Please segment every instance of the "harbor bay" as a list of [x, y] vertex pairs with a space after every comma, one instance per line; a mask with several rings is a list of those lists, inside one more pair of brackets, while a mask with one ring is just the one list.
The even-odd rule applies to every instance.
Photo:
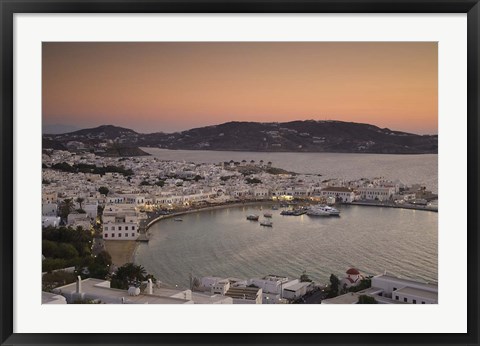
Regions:
[[[135, 263], [140, 264], [167, 284], [188, 287], [190, 275], [199, 277], [212, 275], [245, 278], [274, 274], [297, 278], [305, 269], [312, 279], [320, 283], [327, 283], [331, 273], [340, 274], [350, 267], [356, 267], [369, 274], [375, 275], [386, 271], [394, 275], [402, 276], [426, 282], [436, 282], [438, 266], [437, 239], [438, 235], [438, 214], [427, 211], [348, 205], [340, 205], [341, 218], [312, 217], [305, 215], [291, 217], [279, 215], [282, 210], [271, 210], [271, 203], [227, 208], [203, 211], [182, 216], [183, 222], [177, 222], [172, 218], [157, 222], [149, 229], [150, 241], [139, 245], [134, 255]], [[430, 190], [437, 191], [437, 155], [388, 155], [309, 153], [263, 153], [241, 152], [190, 151], [141, 148], [163, 160], [170, 160], [203, 163], [246, 159], [272, 161], [274, 165], [287, 170], [307, 174], [320, 174], [326, 179], [332, 178], [357, 179], [364, 176], [385, 176], [390, 179], [399, 179], [408, 183], [424, 183]], [[262, 215], [272, 213], [273, 228], [264, 228], [258, 223], [246, 221], [246, 216], [250, 214]]]
[[[167, 284], [188, 287], [190, 274], [200, 277], [205, 276], [236, 277], [242, 278], [259, 277], [270, 274], [299, 277], [304, 269], [312, 279], [319, 283], [327, 283], [332, 272], [339, 276], [350, 267], [355, 267], [365, 273], [376, 275], [386, 271], [392, 274], [428, 282], [437, 282], [437, 243], [438, 213], [425, 211], [357, 206], [340, 206], [341, 217], [282, 216], [280, 210], [271, 210], [270, 204], [261, 204], [256, 206], [232, 207], [198, 212], [182, 216], [182, 222], [176, 222], [174, 217], [159, 221], [150, 228], [150, 242], [139, 244], [135, 256], [135, 262], [143, 266]], [[247, 215], [256, 214], [262, 217], [264, 213], [272, 213], [273, 228], [262, 227], [258, 222], [245, 220]]]

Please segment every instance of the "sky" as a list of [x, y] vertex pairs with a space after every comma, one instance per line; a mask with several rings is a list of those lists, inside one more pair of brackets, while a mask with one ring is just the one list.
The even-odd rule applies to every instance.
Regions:
[[108, 124], [126, 127], [142, 133], [173, 132], [231, 121], [283, 122], [297, 120], [335, 120], [367, 123], [396, 130], [422, 134], [438, 134], [438, 68], [437, 43], [431, 42], [227, 42], [77, 43], [47, 42], [42, 46], [42, 102], [43, 124], [85, 128]]

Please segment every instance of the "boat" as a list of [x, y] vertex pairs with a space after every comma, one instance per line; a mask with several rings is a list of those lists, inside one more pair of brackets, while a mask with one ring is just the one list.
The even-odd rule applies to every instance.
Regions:
[[299, 216], [307, 213], [307, 211], [302, 208], [298, 209], [295, 209], [293, 212], [294, 217], [295, 216]]
[[266, 218], [272, 218], [272, 214], [270, 213], [265, 213], [264, 216]]
[[333, 207], [327, 206], [325, 206], [325, 207], [331, 216], [338, 216], [340, 215], [340, 211], [337, 209]]
[[335, 208], [327, 206], [321, 205], [316, 205], [318, 206], [313, 206], [308, 209], [307, 214], [307, 215], [312, 216], [338, 216], [340, 215], [340, 211]]
[[254, 221], [258, 221], [259, 217], [258, 215], [251, 214], [247, 216], [247, 220]]
[[176, 218], [175, 217], [174, 221], [180, 222], [184, 220], [180, 218]]
[[268, 227], [272, 227], [273, 225], [272, 221], [268, 220], [264, 220], [260, 222], [260, 225], [263, 226]]
[[314, 206], [316, 207], [312, 207], [307, 211], [307, 215], [310, 216], [325, 216], [329, 217], [330, 215], [330, 214], [324, 207]]
[[272, 205], [272, 210], [278, 210], [278, 207], [274, 205], [273, 207]]
[[294, 211], [292, 210], [284, 210], [279, 214], [289, 216], [294, 215]]

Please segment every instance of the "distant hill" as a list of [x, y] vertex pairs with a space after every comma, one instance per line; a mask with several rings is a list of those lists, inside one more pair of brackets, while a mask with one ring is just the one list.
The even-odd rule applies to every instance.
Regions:
[[170, 149], [203, 150], [281, 152], [324, 152], [357, 153], [412, 154], [438, 153], [438, 135], [419, 135], [382, 128], [372, 125], [352, 122], [307, 120], [281, 123], [231, 122], [168, 134], [162, 132], [147, 134], [141, 134], [129, 129], [108, 125], [90, 129], [85, 129], [61, 135], [54, 135], [46, 137], [52, 141], [57, 141], [65, 146], [68, 142], [80, 142], [91, 148], [106, 143], [115, 143], [127, 147], [156, 147]]
[[42, 124], [42, 133], [45, 134], [60, 134], [72, 132], [80, 129], [76, 126], [64, 124], [44, 124], [46, 123]]

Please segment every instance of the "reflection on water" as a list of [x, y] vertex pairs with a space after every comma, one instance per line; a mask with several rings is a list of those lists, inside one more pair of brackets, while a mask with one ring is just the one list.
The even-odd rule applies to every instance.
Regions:
[[[134, 262], [141, 264], [161, 281], [187, 287], [190, 273], [195, 276], [215, 276], [247, 278], [275, 274], [298, 278], [304, 269], [317, 282], [326, 283], [331, 273], [342, 276], [347, 268], [353, 266], [368, 274], [380, 274], [386, 270], [391, 274], [430, 282], [437, 281], [437, 244], [438, 214], [432, 212], [384, 208], [353, 206], [340, 206], [342, 217], [280, 216], [281, 210], [271, 210], [266, 204], [261, 211], [259, 206], [234, 207], [200, 212], [183, 216], [183, 222], [176, 222], [172, 219], [163, 220], [151, 226], [151, 242], [139, 244]], [[245, 216], [251, 213], [262, 215], [266, 210], [273, 214], [273, 228], [261, 227], [258, 222], [247, 221]]]

